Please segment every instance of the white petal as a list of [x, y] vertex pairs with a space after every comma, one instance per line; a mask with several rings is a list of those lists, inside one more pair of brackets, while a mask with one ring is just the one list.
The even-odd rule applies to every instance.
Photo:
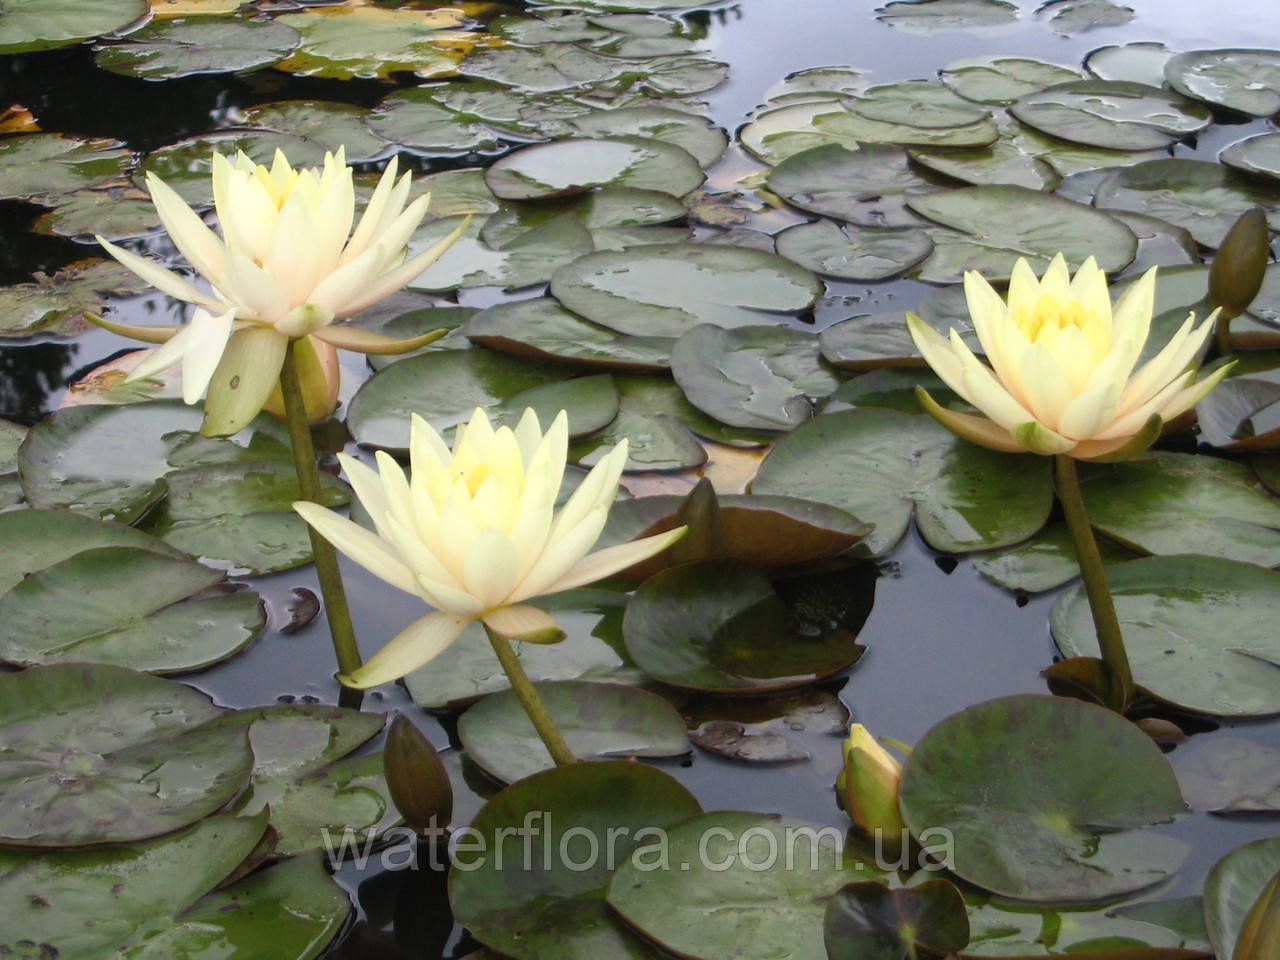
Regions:
[[150, 171], [145, 179], [154, 205], [166, 230], [180, 252], [197, 271], [214, 283], [222, 276], [224, 269], [224, 251], [222, 242], [218, 237], [172, 188]]
[[298, 501], [293, 504], [294, 510], [338, 550], [368, 571], [392, 586], [415, 595], [420, 593], [413, 573], [390, 546], [370, 531], [328, 509], [307, 501]]
[[1056, 425], [1057, 432], [1071, 439], [1080, 440], [1091, 439], [1114, 419], [1119, 402], [1121, 387], [1119, 383], [1114, 381], [1100, 384], [1080, 394], [1065, 405]]
[[464, 563], [463, 582], [467, 591], [481, 601], [486, 609], [504, 603], [518, 582], [519, 560], [515, 546], [507, 536], [494, 528], [481, 531], [473, 543]]
[[96, 236], [97, 241], [120, 263], [160, 291], [181, 300], [206, 306], [212, 309], [221, 309], [222, 305], [216, 300], [196, 288], [185, 279], [154, 262], [131, 252], [112, 243], [101, 236]]
[[687, 528], [681, 527], [671, 531], [638, 540], [612, 546], [586, 555], [559, 579], [542, 590], [540, 595], [548, 595], [576, 588], [605, 578], [660, 553], [683, 536]]
[[226, 254], [226, 274], [227, 292], [244, 311], [240, 314], [242, 319], [255, 319], [265, 323], [273, 323], [289, 311], [290, 305], [287, 293], [273, 277], [255, 263], [243, 249], [229, 245]]
[[191, 334], [183, 353], [182, 378], [182, 389], [184, 402], [194, 405], [205, 393], [222, 356], [232, 332], [235, 313], [234, 309], [216, 317], [198, 308], [194, 313], [191, 325]]
[[508, 602], [516, 602], [546, 593], [549, 587], [563, 578], [588, 552], [599, 537], [607, 517], [608, 505], [597, 504], [579, 520], [576, 526], [562, 531], [557, 538], [553, 533], [553, 538], [529, 573], [512, 592]]
[[409, 625], [364, 664], [350, 675], [339, 677], [345, 685], [365, 689], [393, 681], [410, 673], [437, 656], [453, 643], [474, 618], [458, 616], [437, 610]]

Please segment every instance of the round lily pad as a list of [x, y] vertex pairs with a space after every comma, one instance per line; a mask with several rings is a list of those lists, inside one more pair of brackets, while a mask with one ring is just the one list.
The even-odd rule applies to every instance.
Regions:
[[1211, 104], [1258, 117], [1268, 117], [1280, 111], [1280, 51], [1272, 49], [1214, 49], [1185, 52], [1172, 56], [1164, 65], [1164, 78], [1176, 91]]
[[792, 313], [810, 308], [824, 288], [821, 282], [806, 270], [784, 258], [756, 250], [716, 245], [680, 243], [647, 245], [636, 249], [589, 254], [557, 270], [552, 279], [550, 291], [566, 308], [594, 322], [626, 334], [646, 336], [678, 336], [701, 322], [724, 327], [770, 324], [778, 319], [760, 311]]
[[1043, 89], [1047, 87], [1080, 79], [1081, 75], [1077, 69], [1032, 58], [1005, 56], [984, 56], [955, 61], [942, 68], [939, 74], [941, 82], [967, 100], [994, 105], [1008, 105], [1020, 97]]
[[1026, 152], [1016, 143], [1002, 138], [988, 147], [972, 150], [948, 151], [913, 148], [908, 153], [913, 161], [938, 173], [973, 185], [1009, 185], [1044, 191], [1052, 190], [1062, 179], [1052, 165], [1042, 158]]
[[1246, 843], [1224, 856], [1211, 868], [1205, 882], [1204, 911], [1207, 930], [1216, 956], [1235, 957], [1237, 941], [1251, 909], [1280, 869], [1280, 838], [1270, 837]]
[[101, 187], [77, 190], [48, 199], [57, 205], [39, 217], [32, 226], [32, 231], [39, 234], [70, 237], [87, 242], [97, 233], [113, 241], [156, 233], [161, 229], [161, 221], [152, 201], [134, 186], [109, 182]]
[[1164, 65], [1174, 55], [1164, 44], [1156, 42], [1132, 42], [1127, 44], [1105, 46], [1092, 51], [1085, 57], [1084, 66], [1091, 75], [1104, 80], [1135, 82], [1158, 88], [1164, 84]]
[[928, 81], [906, 81], [868, 87], [843, 101], [843, 106], [856, 116], [925, 128], [952, 128], [974, 123], [990, 117], [990, 113], [981, 107], [959, 96], [947, 87]]
[[237, 72], [263, 68], [284, 59], [301, 41], [298, 32], [281, 23], [269, 20], [251, 20], [232, 17], [181, 17], [155, 21], [115, 42], [99, 46], [95, 58], [99, 66], [114, 73], [151, 80], [172, 79], [200, 74]]
[[1019, 98], [1010, 108], [1015, 117], [1042, 132], [1076, 143], [1116, 150], [1140, 150], [1164, 148], [1203, 129], [1212, 123], [1212, 115], [1203, 105], [1162, 89], [1123, 81], [1084, 80], [1057, 85]]
[[[525, 231], [500, 249], [495, 249], [481, 239], [487, 221], [483, 217], [474, 219], [440, 259], [408, 284], [413, 290], [443, 291], [463, 287], [490, 286], [520, 287], [547, 282], [557, 269], [591, 252], [595, 247], [591, 234], [575, 216], [565, 214]], [[452, 216], [428, 222], [418, 229], [409, 245], [409, 255], [416, 255], [453, 233], [461, 221], [461, 216]]]
[[387, 141], [371, 132], [366, 120], [369, 116], [369, 111], [351, 104], [333, 101], [308, 100], [266, 102], [244, 110], [242, 115], [245, 125], [282, 134], [303, 137], [321, 145], [324, 149], [334, 152], [342, 146], [347, 163], [359, 163], [371, 160], [384, 153], [390, 145]]
[[709, 560], [675, 566], [652, 576], [637, 589], [626, 609], [622, 628], [629, 653], [639, 667], [655, 679], [684, 689], [720, 693], [767, 692], [794, 688], [834, 674], [857, 661], [863, 650], [854, 639], [870, 607], [844, 600], [848, 606], [809, 633], [799, 634], [788, 620], [788, 604], [759, 571], [741, 561]]
[[246, 784], [253, 761], [244, 726], [207, 726], [222, 713], [204, 694], [186, 686], [114, 666], [77, 663], [35, 668], [0, 678], [0, 725], [6, 745], [5, 760], [0, 767], [0, 840], [14, 846], [70, 846], [138, 840], [170, 832], [217, 811]]
[[906, 151], [896, 145], [864, 144], [855, 149], [841, 144], [827, 144], [787, 156], [770, 171], [766, 181], [769, 189], [801, 209], [830, 216], [864, 226], [902, 227], [917, 225], [921, 220], [905, 208], [906, 196], [938, 189], [909, 163]]
[[658, 140], [638, 137], [609, 137], [597, 139], [568, 139], [524, 148], [504, 156], [490, 167], [486, 176], [487, 184], [499, 198], [511, 200], [558, 197], [581, 192], [596, 187], [629, 187], [659, 191], [679, 198], [702, 183], [704, 175], [697, 160], [681, 147]]
[[1089, 29], [1104, 26], [1117, 26], [1131, 22], [1135, 15], [1133, 8], [1108, 0], [1048, 0], [1036, 10], [1037, 17], [1047, 20], [1051, 30], [1063, 37], [1070, 37]]
[[[830, 362], [842, 368], [860, 371], [889, 367], [924, 367], [925, 363], [914, 343], [901, 313], [894, 312], [853, 317], [838, 322], [824, 329], [819, 336], [819, 345], [824, 357]], [[950, 327], [968, 335], [966, 339], [977, 340], [966, 317], [962, 322], [937, 324], [945, 334]]]
[[596, 110], [563, 120], [564, 135], [580, 138], [596, 138], [626, 136], [657, 140], [679, 146], [692, 155], [703, 168], [709, 167], [717, 161], [727, 147], [728, 139], [724, 131], [702, 117], [679, 110], [657, 106], [634, 106], [607, 110]]
[[[1280, 642], [1271, 626], [1280, 612], [1280, 574], [1249, 563], [1192, 554], [1140, 559], [1109, 570], [1108, 575], [1136, 684], [1157, 698], [1188, 710], [1223, 716], [1253, 716], [1280, 713]], [[1050, 619], [1054, 638], [1065, 656], [1099, 656], [1092, 618], [1082, 588], [1076, 587], [1058, 597]]]
[[368, 128], [378, 135], [409, 148], [436, 152], [489, 151], [498, 146], [496, 132], [471, 113], [462, 113], [439, 102], [436, 86], [424, 86], [400, 91], [383, 99], [369, 115]]
[[1255, 206], [1263, 206], [1273, 229], [1280, 226], [1280, 184], [1248, 177], [1215, 163], [1181, 158], [1148, 161], [1116, 171], [1098, 186], [1094, 202], [1097, 207], [1122, 209], [1150, 215], [1187, 229], [1199, 244], [1215, 249], [1241, 214]]
[[[647, 960], [657, 953], [608, 911], [603, 896], [615, 867], [645, 853], [645, 847], [671, 826], [699, 813], [700, 807], [688, 790], [667, 774], [640, 763], [605, 761], [553, 768], [514, 783], [490, 799], [471, 824], [473, 844], [456, 854], [463, 867], [450, 871], [449, 893], [455, 919], [482, 943], [518, 960], [589, 960], [603, 956], [625, 960]], [[531, 821], [537, 833], [534, 844], [528, 846], [518, 830]]]
[[778, 442], [761, 465], [752, 488], [755, 493], [777, 493], [830, 503], [875, 526], [864, 542], [875, 556], [890, 551], [905, 533], [913, 514], [923, 537], [938, 550], [958, 552], [1009, 545], [1028, 538], [1046, 523], [1052, 503], [1049, 464], [1045, 459], [995, 452], [960, 440], [927, 415], [912, 415], [886, 408], [864, 407], [818, 417], [800, 426]]
[[522, 89], [538, 92], [571, 92], [578, 94], [597, 92], [606, 97], [626, 90], [646, 96], [686, 96], [711, 90], [723, 82], [728, 73], [728, 65], [705, 57], [684, 55], [654, 56], [636, 60], [601, 54], [581, 44], [563, 43], [544, 43], [531, 46], [493, 46], [474, 52], [461, 63], [460, 70], [465, 76], [483, 78]]
[[[1002, 550], [973, 554], [970, 559], [981, 574], [1008, 589], [1037, 593], [1057, 588], [1080, 575], [1072, 540], [1065, 523], [1055, 520], [1030, 539]], [[1098, 544], [1104, 564], [1122, 563], [1140, 556], [1106, 538], [1099, 538]]]
[[675, 197], [654, 191], [631, 188], [605, 188], [556, 200], [543, 200], [534, 202], [506, 203], [485, 221], [481, 234], [485, 243], [496, 249], [506, 248], [528, 232], [558, 217], [570, 214], [595, 235], [598, 230], [619, 227], [633, 227], [668, 222], [683, 217], [687, 211]]
[[[117, 141], [105, 139], [83, 139], [56, 133], [29, 133], [0, 139], [0, 199], [45, 200], [115, 179], [127, 173], [133, 165], [133, 153]], [[5, 21], [0, 22], [0, 31], [18, 14], [6, 9]]]
[[969, 944], [970, 934], [964, 900], [959, 889], [948, 880], [939, 878], [925, 881], [913, 886], [893, 889], [875, 882], [854, 882], [840, 889], [827, 905], [824, 923], [824, 937], [829, 960], [895, 960], [921, 952], [954, 955]]
[[836, 696], [823, 690], [810, 688], [776, 696], [744, 698], [700, 697], [681, 705], [681, 709], [689, 728], [689, 738], [702, 749], [736, 760], [752, 762], [783, 762], [807, 759], [811, 754], [798, 735], [847, 735], [850, 716], [848, 709]]
[[[684, 721], [663, 698], [632, 686], [582, 681], [561, 681], [536, 684], [539, 694], [574, 755], [583, 760], [595, 757], [670, 757], [690, 752]], [[555, 765], [514, 691], [506, 690], [486, 697], [458, 718], [458, 736], [469, 757], [496, 779], [510, 783]]]
[[1157, 883], [1177, 869], [1189, 850], [1186, 843], [1141, 829], [1170, 820], [1186, 810], [1172, 769], [1153, 741], [1121, 716], [1079, 700], [1036, 695], [1020, 695], [984, 702], [945, 719], [926, 732], [905, 760], [900, 787], [900, 806], [906, 823], [917, 837], [930, 830], [950, 829], [954, 872], [976, 885], [1002, 895], [1037, 901], [1082, 901], [1112, 898]]
[[783, 327], [742, 327], [726, 330], [712, 324], [702, 324], [684, 333], [671, 349], [672, 374], [690, 402], [705, 413], [730, 426], [755, 430], [786, 430], [814, 416], [813, 400], [826, 396], [838, 386], [840, 378], [821, 356], [816, 335]]
[[1246, 173], [1274, 180], [1280, 180], [1280, 133], [1271, 133], [1258, 135], [1232, 144], [1220, 153], [1219, 158], [1223, 164]]
[[1018, 18], [1018, 7], [1004, 0], [894, 0], [877, 9], [877, 20], [910, 33], [929, 35], [940, 32], [970, 30], [1010, 23]]
[[920, 262], [932, 251], [933, 243], [927, 233], [918, 229], [861, 228], [849, 225], [841, 227], [826, 219], [787, 228], [776, 236], [777, 253], [819, 274], [845, 280], [872, 282], [889, 278], [901, 273]]
[[828, 960], [823, 941], [823, 920], [827, 902], [849, 879], [879, 878], [879, 871], [844, 845], [842, 829], [759, 813], [719, 811], [692, 818], [669, 829], [665, 841], [671, 868], [647, 870], [642, 855], [620, 865], [609, 884], [608, 903], [629, 924], [674, 955], [701, 960], [726, 957], [759, 960], [783, 956], [797, 960]]
[[6, 0], [3, 19], [0, 23], [0, 54], [24, 53], [57, 48], [121, 29], [148, 13], [149, 7], [145, 0]]

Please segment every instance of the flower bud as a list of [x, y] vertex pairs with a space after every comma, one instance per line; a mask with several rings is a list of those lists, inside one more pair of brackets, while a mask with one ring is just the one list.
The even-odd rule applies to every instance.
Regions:
[[1276, 873], [1266, 886], [1245, 917], [1236, 940], [1232, 960], [1271, 960], [1280, 955], [1280, 873]]
[[1210, 271], [1209, 282], [1209, 302], [1221, 310], [1220, 317], [1230, 319], [1242, 314], [1255, 298], [1263, 282], [1269, 254], [1270, 233], [1264, 210], [1256, 205], [1241, 215], [1230, 229], [1216, 252]]
[[[295, 342], [293, 347], [303, 399], [303, 404], [307, 422], [313, 424], [325, 421], [336, 408], [340, 381], [340, 371], [337, 347], [313, 337], [307, 336]], [[286, 415], [281, 387], [277, 383], [264, 407], [266, 411], [280, 419], [285, 419]]]
[[854, 823], [869, 834], [879, 831], [883, 850], [895, 853], [906, 826], [899, 809], [898, 790], [902, 767], [900, 763], [874, 739], [862, 724], [851, 724], [849, 738], [843, 743], [844, 766], [842, 781], [845, 808]]
[[443, 829], [450, 823], [453, 807], [453, 796], [449, 776], [434, 746], [412, 722], [402, 715], [394, 718], [389, 729], [383, 754], [384, 774], [393, 803], [410, 827], [420, 832]]

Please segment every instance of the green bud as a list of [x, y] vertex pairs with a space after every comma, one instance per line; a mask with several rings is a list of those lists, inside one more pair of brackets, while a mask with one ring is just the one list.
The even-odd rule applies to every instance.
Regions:
[[453, 794], [448, 774], [434, 746], [412, 722], [401, 714], [391, 722], [383, 753], [384, 774], [393, 803], [410, 827], [420, 832], [432, 829], [442, 829], [450, 824], [453, 808]]
[[1256, 296], [1263, 282], [1269, 254], [1270, 234], [1264, 209], [1256, 206], [1240, 216], [1228, 232], [1218, 249], [1211, 266], [1209, 281], [1209, 302], [1222, 310], [1220, 316], [1228, 320], [1243, 313]]
[[1232, 960], [1280, 960], [1280, 873], [1276, 873], [1266, 886], [1247, 914], [1237, 937]]

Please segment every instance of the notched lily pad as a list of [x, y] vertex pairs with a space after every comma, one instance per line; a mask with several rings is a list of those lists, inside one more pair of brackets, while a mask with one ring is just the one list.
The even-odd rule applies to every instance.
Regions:
[[914, 229], [861, 228], [849, 225], [841, 227], [826, 219], [787, 228], [776, 236], [776, 246], [778, 253], [821, 275], [859, 282], [872, 282], [887, 279], [903, 272], [922, 261], [933, 250], [933, 242], [925, 231]]
[[25, 53], [58, 48], [122, 28], [148, 13], [149, 8], [146, 0], [6, 0], [3, 19], [0, 23], [0, 54]]
[[1054, 85], [1081, 79], [1081, 74], [1077, 69], [1032, 58], [1005, 56], [984, 56], [955, 61], [942, 68], [939, 74], [942, 83], [968, 100], [995, 105], [1008, 105], [1020, 97]]
[[1140, 150], [1165, 148], [1209, 126], [1213, 116], [1203, 105], [1162, 89], [1124, 81], [1084, 80], [1057, 85], [1019, 98], [1010, 108], [1015, 118], [1043, 132], [1076, 143], [1116, 150]]
[[689, 737], [698, 747], [732, 759], [751, 762], [783, 762], [807, 759], [811, 754], [797, 735], [846, 735], [851, 714], [837, 696], [822, 690], [812, 688], [791, 693], [761, 698], [700, 697], [682, 704], [681, 711], [689, 728]]
[[907, 153], [900, 147], [883, 144], [863, 144], [854, 149], [842, 144], [828, 144], [790, 155], [770, 171], [766, 181], [769, 189], [801, 209], [870, 227], [900, 227], [918, 225], [921, 219], [906, 209], [906, 198], [912, 194], [929, 192], [938, 188], [908, 163]]
[[550, 297], [499, 304], [482, 311], [468, 321], [464, 329], [467, 339], [496, 350], [535, 359], [559, 361], [606, 369], [656, 371], [668, 369], [674, 339], [665, 337], [627, 336], [588, 322], [567, 311]]
[[970, 30], [998, 26], [1014, 22], [1018, 17], [1018, 6], [1003, 0], [895, 0], [876, 10], [877, 20], [910, 33], [929, 35], [942, 32]]
[[1274, 180], [1280, 180], [1280, 133], [1271, 133], [1258, 135], [1232, 144], [1220, 153], [1219, 159], [1223, 164], [1246, 173]]
[[1257, 117], [1268, 117], [1280, 111], [1280, 51], [1269, 49], [1217, 49], [1184, 52], [1171, 57], [1164, 66], [1164, 79], [1176, 90], [1186, 95], [1211, 104]]
[[[544, 283], [561, 267], [591, 252], [596, 248], [590, 232], [575, 216], [564, 214], [525, 231], [497, 250], [481, 239], [487, 220], [482, 217], [473, 218], [468, 226], [443, 256], [409, 284], [412, 289], [438, 291], [481, 286], [500, 286], [515, 288]], [[430, 221], [419, 228], [409, 243], [409, 255], [416, 255], [453, 233], [463, 219], [460, 215]]]
[[200, 74], [237, 72], [263, 68], [284, 59], [301, 42], [298, 32], [280, 22], [229, 17], [168, 18], [154, 21], [115, 42], [98, 46], [95, 58], [97, 64], [110, 72], [151, 80], [173, 79]]
[[8, 337], [26, 336], [37, 333], [70, 336], [83, 332], [91, 325], [84, 314], [101, 312], [108, 297], [133, 296], [147, 291], [151, 288], [133, 273], [114, 261], [87, 259], [72, 263], [51, 276], [38, 272], [33, 282], [0, 288], [0, 335]]
[[703, 183], [704, 175], [697, 160], [681, 147], [657, 140], [634, 137], [609, 137], [597, 139], [568, 139], [524, 148], [504, 156], [489, 167], [485, 181], [500, 199], [520, 200], [566, 196], [597, 187], [628, 187], [659, 191], [678, 198]]
[[[0, 199], [48, 201], [75, 190], [91, 187], [124, 176], [133, 165], [133, 153], [117, 141], [106, 139], [84, 139], [56, 133], [29, 133], [0, 139]], [[5, 13], [6, 22], [15, 15], [9, 11]]]

